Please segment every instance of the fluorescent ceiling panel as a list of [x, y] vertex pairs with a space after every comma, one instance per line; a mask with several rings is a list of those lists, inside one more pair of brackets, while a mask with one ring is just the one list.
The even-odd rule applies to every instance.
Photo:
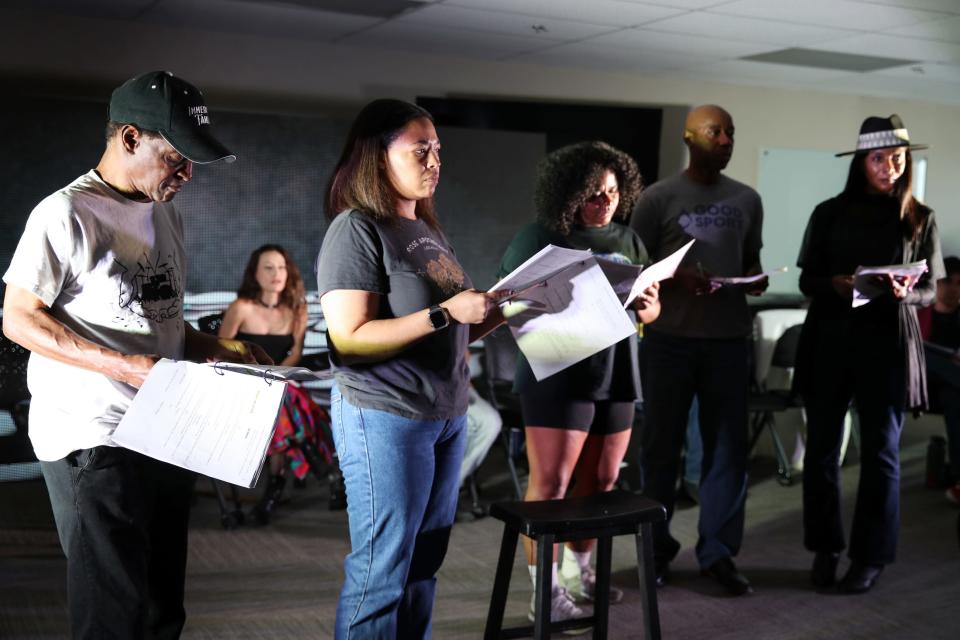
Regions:
[[913, 64], [918, 61], [904, 59], [862, 55], [800, 48], [789, 48], [780, 50], [741, 57], [743, 60], [836, 70], [860, 72], [874, 71]]

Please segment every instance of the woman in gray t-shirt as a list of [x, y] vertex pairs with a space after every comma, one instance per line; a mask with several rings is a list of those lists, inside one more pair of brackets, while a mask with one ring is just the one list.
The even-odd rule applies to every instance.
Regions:
[[317, 261], [318, 289], [326, 323], [336, 381], [331, 398], [333, 433], [346, 486], [352, 552], [345, 559], [345, 580], [337, 607], [336, 637], [421, 638], [429, 633], [436, 574], [443, 560], [456, 509], [459, 471], [465, 444], [465, 416], [468, 400], [467, 344], [504, 322], [493, 295], [475, 291], [443, 234], [433, 211], [433, 195], [439, 181], [440, 145], [430, 114], [418, 106], [395, 100], [375, 100], [358, 113], [330, 183], [326, 213], [332, 218]]

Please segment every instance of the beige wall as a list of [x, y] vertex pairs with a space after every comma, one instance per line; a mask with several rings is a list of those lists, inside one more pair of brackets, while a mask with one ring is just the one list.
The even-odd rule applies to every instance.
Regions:
[[292, 41], [160, 27], [149, 29], [113, 21], [48, 16], [41, 22], [24, 14], [0, 10], [0, 73], [14, 81], [53, 93], [82, 90], [101, 92], [119, 79], [149, 68], [169, 68], [204, 88], [212, 104], [241, 108], [301, 111], [320, 107], [349, 108], [372, 97], [391, 96], [411, 99], [417, 95], [522, 98], [598, 103], [667, 106], [662, 154], [664, 172], [679, 168], [685, 160], [680, 142], [679, 117], [688, 105], [711, 102], [721, 104], [733, 114], [737, 128], [737, 149], [727, 173], [756, 187], [759, 155], [763, 147], [845, 151], [854, 144], [859, 124], [866, 115], [901, 114], [915, 140], [930, 143], [926, 201], [938, 211], [947, 252], [960, 252], [960, 221], [953, 215], [952, 203], [960, 200], [959, 107], [905, 100], [705, 83], [659, 77], [643, 77], [589, 70], [476, 61], [438, 55], [390, 53]]

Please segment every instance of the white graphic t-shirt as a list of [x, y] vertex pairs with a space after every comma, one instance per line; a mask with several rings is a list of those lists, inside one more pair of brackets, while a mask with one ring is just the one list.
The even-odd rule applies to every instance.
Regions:
[[[3, 277], [5, 283], [33, 292], [47, 305], [52, 316], [83, 338], [126, 354], [153, 354], [178, 359], [183, 356], [184, 332], [182, 309], [186, 269], [181, 218], [172, 204], [132, 202], [103, 182], [95, 171], [91, 171], [40, 202], [31, 213], [8, 270]], [[75, 450], [113, 444], [111, 436], [137, 390], [100, 374], [31, 353], [28, 369], [28, 385], [32, 396], [28, 430], [38, 459], [50, 461], [60, 459]]]

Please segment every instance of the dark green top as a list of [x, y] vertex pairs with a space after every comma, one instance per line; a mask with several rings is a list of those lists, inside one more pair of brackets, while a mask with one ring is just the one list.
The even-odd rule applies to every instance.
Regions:
[[[514, 388], [519, 394], [533, 385], [541, 385], [555, 391], [557, 397], [584, 400], [604, 400], [631, 401], [640, 396], [637, 338], [632, 336], [541, 381], [537, 382], [525, 357], [521, 353], [518, 357]], [[589, 249], [595, 256], [622, 263], [644, 265], [649, 262], [648, 254], [638, 235], [626, 226], [616, 223], [600, 228], [574, 226], [569, 234], [564, 236], [537, 223], [532, 223], [521, 229], [508, 247], [501, 262], [498, 277], [504, 277], [548, 244], [580, 250]]]

